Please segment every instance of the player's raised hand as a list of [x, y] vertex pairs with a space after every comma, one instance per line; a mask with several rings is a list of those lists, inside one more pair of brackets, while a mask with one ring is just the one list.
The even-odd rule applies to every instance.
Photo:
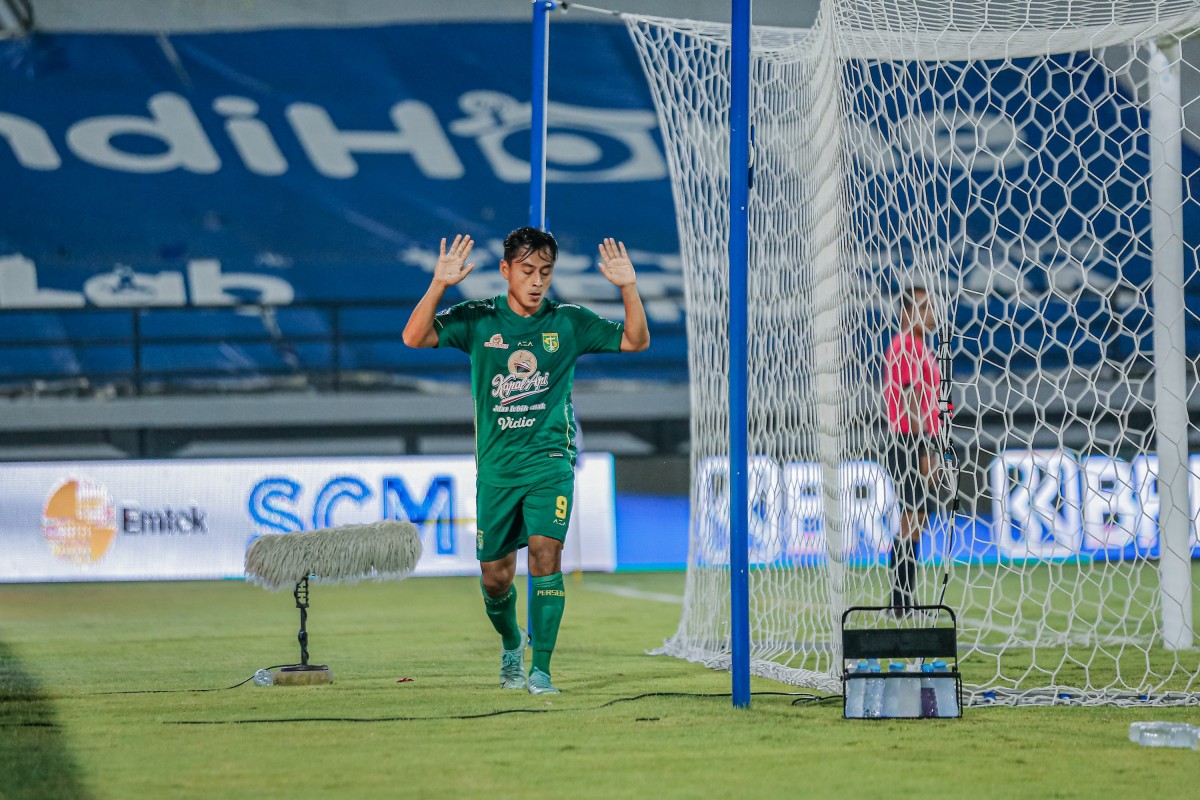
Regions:
[[471, 272], [475, 265], [465, 262], [474, 246], [474, 242], [469, 235], [456, 235], [448, 250], [445, 238], [441, 239], [440, 254], [435, 267], [434, 280], [443, 282], [446, 286], [452, 286], [457, 284]]
[[610, 282], [619, 287], [633, 286], [636, 282], [636, 276], [634, 268], [623, 243], [607, 237], [599, 246], [600, 257], [599, 268], [602, 273]]

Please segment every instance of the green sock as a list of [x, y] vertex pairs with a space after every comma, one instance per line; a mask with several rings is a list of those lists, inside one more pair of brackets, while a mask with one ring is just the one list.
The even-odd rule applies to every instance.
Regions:
[[501, 635], [504, 649], [511, 650], [519, 648], [522, 644], [521, 633], [517, 623], [516, 609], [517, 605], [517, 592], [515, 585], [510, 587], [506, 594], [498, 598], [494, 598], [488, 595], [481, 581], [480, 585], [483, 592], [486, 612], [495, 630]]
[[562, 573], [558, 572], [551, 575], [532, 578], [532, 596], [530, 602], [533, 649], [532, 667], [550, 674], [550, 663], [565, 605], [565, 593]]

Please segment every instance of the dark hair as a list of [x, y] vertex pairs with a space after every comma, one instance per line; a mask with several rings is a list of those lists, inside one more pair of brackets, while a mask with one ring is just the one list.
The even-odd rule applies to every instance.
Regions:
[[917, 284], [906, 287], [902, 293], [900, 307], [901, 314], [911, 313], [915, 307], [916, 303], [916, 295], [920, 293], [928, 297], [928, 291], [925, 286]]
[[532, 253], [547, 251], [551, 264], [557, 260], [558, 250], [558, 245], [552, 234], [530, 226], [525, 226], [512, 231], [504, 240], [504, 260], [511, 264], [517, 261], [522, 260]]

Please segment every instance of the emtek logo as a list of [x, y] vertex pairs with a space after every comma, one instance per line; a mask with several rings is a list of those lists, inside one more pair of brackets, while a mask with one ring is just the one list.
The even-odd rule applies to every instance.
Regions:
[[42, 512], [42, 533], [56, 559], [81, 564], [95, 563], [104, 557], [116, 539], [119, 518], [121, 534], [129, 535], [172, 535], [208, 533], [205, 511], [194, 505], [184, 511], [172, 508], [144, 509], [134, 504], [116, 508], [107, 487], [98, 482], [86, 479], [70, 478], [57, 485], [48, 496]]
[[207, 534], [206, 512], [193, 506], [186, 510], [175, 510], [169, 507], [159, 510], [147, 510], [125, 507], [121, 508], [121, 529], [124, 534]]

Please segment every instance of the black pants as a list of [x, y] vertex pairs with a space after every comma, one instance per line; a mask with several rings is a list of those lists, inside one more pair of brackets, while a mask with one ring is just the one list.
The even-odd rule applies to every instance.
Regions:
[[[922, 436], [896, 433], [892, 439], [888, 452], [888, 467], [903, 514], [928, 516], [937, 502], [927, 475], [932, 448], [928, 439]], [[889, 556], [892, 589], [891, 605], [897, 615], [904, 615], [915, 603], [917, 542], [897, 536]]]
[[889, 565], [892, 586], [891, 599], [891, 607], [898, 616], [908, 613], [915, 604], [916, 578], [916, 542], [898, 537], [893, 541], [893, 545], [889, 558]]
[[905, 511], [931, 513], [936, 503], [936, 494], [930, 485], [926, 470], [922, 468], [923, 461], [929, 469], [933, 448], [929, 439], [919, 435], [897, 433], [893, 435], [888, 447], [886, 463], [899, 501]]

